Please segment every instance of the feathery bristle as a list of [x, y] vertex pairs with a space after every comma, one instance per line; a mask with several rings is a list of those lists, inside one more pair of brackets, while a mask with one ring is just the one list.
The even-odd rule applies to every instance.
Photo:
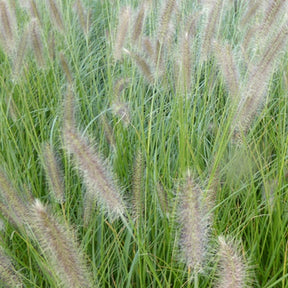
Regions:
[[67, 61], [66, 58], [62, 52], [60, 52], [60, 60], [61, 66], [65, 74], [67, 80], [70, 85], [73, 83], [73, 77]]
[[68, 288], [91, 287], [90, 276], [84, 264], [83, 257], [78, 250], [77, 245], [74, 240], [74, 235], [52, 215], [42, 203], [37, 199], [36, 199], [30, 210], [30, 217], [31, 227], [45, 255], [51, 262], [54, 271], [61, 281], [63, 286]]
[[115, 217], [122, 216], [124, 213], [124, 203], [119, 189], [117, 186], [115, 179], [107, 166], [95, 150], [87, 144], [86, 139], [77, 132], [72, 129], [64, 129], [64, 137], [67, 151], [72, 154], [73, 154], [79, 169], [83, 172], [83, 177], [87, 188], [87, 192], [95, 199], [102, 204], [107, 211], [109, 216], [113, 219]]
[[218, 238], [220, 246], [219, 250], [220, 262], [219, 279], [217, 285], [218, 288], [242, 288], [246, 287], [247, 273], [245, 265], [243, 260], [241, 256], [237, 251], [234, 246], [233, 242], [227, 242], [224, 237], [221, 236]]
[[207, 250], [208, 236], [209, 216], [208, 218], [207, 206], [204, 199], [203, 192], [199, 186], [188, 172], [182, 192], [180, 210], [180, 224], [182, 228], [180, 241], [183, 257], [189, 269], [193, 269], [195, 273], [201, 272], [204, 268], [204, 263]]
[[58, 203], [64, 203], [65, 201], [65, 194], [63, 174], [59, 166], [60, 166], [53, 150], [53, 149], [50, 144], [46, 143], [43, 147], [43, 162], [46, 173], [46, 176], [53, 196]]
[[38, 20], [34, 18], [34, 19], [31, 20], [30, 27], [30, 37], [32, 46], [37, 63], [41, 68], [45, 67], [45, 62], [43, 44], [41, 35], [40, 30], [40, 28]]
[[50, 16], [53, 21], [52, 21], [56, 26], [59, 31], [64, 33], [65, 29], [63, 20], [62, 15], [58, 6], [56, 0], [47, 0], [48, 8], [49, 6]]
[[125, 39], [128, 33], [129, 24], [131, 16], [131, 8], [129, 7], [125, 7], [121, 9], [119, 16], [118, 28], [117, 28], [115, 44], [114, 51], [114, 56], [115, 60], [120, 60], [122, 56], [122, 50], [124, 47]]
[[18, 276], [16, 271], [12, 264], [11, 260], [5, 253], [1, 247], [0, 248], [0, 285], [3, 287], [14, 287], [18, 288], [23, 287], [23, 283], [22, 282]]

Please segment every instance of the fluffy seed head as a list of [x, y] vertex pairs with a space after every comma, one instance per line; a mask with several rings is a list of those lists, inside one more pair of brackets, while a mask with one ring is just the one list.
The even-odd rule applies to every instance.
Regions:
[[180, 241], [183, 258], [189, 268], [195, 271], [195, 273], [201, 272], [204, 268], [203, 266], [205, 259], [207, 248], [209, 219], [203, 192], [199, 186], [191, 176], [188, 171], [182, 191], [179, 220], [181, 227], [181, 236]]
[[51, 192], [53, 196], [58, 203], [64, 203], [65, 201], [65, 196], [63, 174], [59, 166], [60, 166], [54, 151], [50, 144], [46, 143], [43, 147], [43, 162], [46, 173], [46, 175]]
[[16, 54], [14, 59], [13, 68], [13, 75], [15, 79], [17, 79], [21, 72], [21, 69], [26, 55], [27, 47], [28, 49], [29, 37], [29, 27], [25, 29], [19, 42], [18, 42]]
[[83, 287], [85, 288], [92, 287], [90, 280], [90, 276], [84, 264], [83, 257], [79, 251], [74, 240], [74, 235], [50, 213], [46, 207], [37, 199], [36, 199], [30, 210], [30, 225], [42, 250], [51, 263], [51, 267], [53, 267], [55, 273], [61, 281], [64, 287], [75, 288]]
[[8, 54], [12, 54], [14, 50], [16, 38], [16, 28], [17, 26], [16, 17], [13, 10], [10, 8], [6, 1], [2, 0], [4, 1], [0, 1], [0, 20], [1, 44]]
[[70, 85], [73, 83], [73, 77], [71, 71], [69, 67], [69, 65], [64, 54], [61, 51], [60, 54], [60, 60], [61, 66], [65, 74], [67, 80]]
[[139, 217], [143, 214], [144, 208], [144, 204], [143, 206], [144, 200], [143, 186], [144, 166], [144, 159], [143, 155], [139, 150], [136, 155], [134, 164], [133, 173], [133, 183], [132, 187], [133, 197], [133, 203], [134, 213], [135, 217]]
[[10, 259], [5, 253], [1, 247], [0, 248], [0, 283], [1, 287], [19, 287], [17, 288], [23, 287], [23, 284], [19, 277], [18, 278], [17, 273], [14, 268]]
[[115, 60], [120, 60], [122, 56], [122, 52], [124, 45], [126, 37], [128, 33], [129, 24], [131, 16], [131, 8], [129, 7], [125, 7], [121, 9], [119, 16], [118, 28], [117, 28], [115, 44], [114, 49], [114, 56]]
[[218, 239], [220, 247], [218, 252], [220, 259], [220, 264], [219, 277], [217, 285], [218, 288], [242, 288], [246, 287], [247, 274], [247, 270], [243, 259], [236, 249], [235, 249], [234, 245], [230, 240], [228, 243], [224, 237], [220, 236]]
[[30, 38], [33, 50], [37, 63], [41, 69], [42, 68], [45, 67], [45, 62], [43, 44], [40, 29], [39, 23], [37, 19], [35, 18], [31, 20], [30, 27]]
[[59, 31], [64, 33], [65, 29], [63, 20], [62, 15], [59, 8], [57, 3], [56, 0], [47, 0], [48, 8], [49, 8], [50, 16], [52, 20], [52, 23], [55, 24], [55, 25]]
[[117, 186], [115, 179], [112, 175], [111, 170], [107, 167], [107, 163], [105, 163], [92, 147], [88, 145], [86, 139], [73, 129], [64, 129], [64, 137], [67, 151], [74, 155], [77, 164], [80, 170], [83, 174], [84, 181], [86, 185], [88, 193], [102, 205], [111, 217], [112, 219], [116, 217], [124, 214], [124, 202], [121, 196], [119, 188]]
[[0, 171], [0, 209], [2, 214], [14, 225], [20, 228], [24, 225], [27, 218], [28, 200], [20, 197], [21, 193], [14, 187], [11, 182], [3, 171]]
[[158, 35], [158, 40], [162, 45], [165, 41], [166, 42], [167, 37], [167, 33], [168, 33], [171, 26], [171, 21], [177, 5], [176, 2], [178, 1], [174, 0], [167, 0], [162, 12], [161, 18], [159, 22]]

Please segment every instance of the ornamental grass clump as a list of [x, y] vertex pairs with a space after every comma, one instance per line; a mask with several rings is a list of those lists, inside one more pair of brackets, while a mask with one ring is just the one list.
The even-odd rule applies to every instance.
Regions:
[[40, 200], [36, 199], [33, 205], [31, 206], [29, 220], [31, 228], [41, 249], [48, 260], [53, 272], [59, 277], [61, 285], [68, 288], [84, 288], [93, 287], [90, 274], [85, 264], [83, 255], [82, 255], [77, 246], [72, 230], [60, 221], [51, 213], [47, 207], [42, 204]]

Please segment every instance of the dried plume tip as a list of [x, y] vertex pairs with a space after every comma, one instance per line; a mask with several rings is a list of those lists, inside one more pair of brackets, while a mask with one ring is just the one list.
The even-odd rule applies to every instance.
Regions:
[[196, 273], [202, 272], [204, 269], [204, 265], [207, 249], [209, 229], [210, 217], [208, 214], [206, 200], [204, 197], [202, 190], [192, 177], [188, 171], [182, 191], [180, 209], [179, 220], [181, 227], [181, 234], [180, 243], [183, 257], [189, 269], [192, 269]]
[[108, 214], [112, 219], [116, 217], [124, 215], [124, 202], [120, 194], [120, 190], [117, 186], [115, 179], [107, 166], [95, 150], [91, 146], [87, 144], [86, 139], [73, 129], [64, 129], [64, 137], [67, 151], [72, 154], [73, 154], [79, 169], [83, 172], [83, 176], [87, 189], [88, 196], [92, 199], [96, 199], [104, 207]]
[[44, 51], [42, 39], [40, 30], [40, 26], [38, 20], [35, 18], [31, 20], [30, 27], [30, 38], [33, 50], [37, 63], [40, 66], [38, 67], [44, 68], [46, 64], [45, 61], [46, 63], [44, 56]]
[[65, 202], [65, 198], [64, 179], [62, 170], [60, 168], [59, 162], [57, 159], [55, 152], [54, 153], [53, 148], [50, 144], [46, 143], [43, 146], [43, 162], [46, 173], [46, 178], [47, 178], [51, 193], [52, 193], [53, 197], [59, 203], [63, 203]]
[[125, 7], [121, 9], [119, 16], [118, 28], [117, 28], [115, 44], [114, 49], [114, 56], [115, 60], [120, 60], [122, 56], [122, 50], [124, 47], [125, 40], [128, 33], [129, 26], [131, 15], [131, 8], [129, 7]]
[[92, 287], [90, 280], [90, 276], [84, 264], [83, 256], [79, 251], [75, 242], [73, 233], [67, 229], [65, 225], [61, 224], [38, 199], [36, 199], [30, 210], [30, 219], [31, 227], [41, 248], [46, 256], [50, 261], [55, 273], [61, 281], [63, 286], [69, 288]]
[[12, 264], [11, 260], [6, 254], [3, 250], [1, 246], [0, 248], [0, 283], [1, 287], [19, 287], [17, 288], [23, 287], [23, 284], [18, 275], [13, 265]]
[[13, 10], [9, 6], [6, 1], [0, 1], [0, 22], [1, 40], [1, 44], [8, 54], [12, 54], [14, 50], [16, 39], [16, 30], [17, 24], [16, 17]]
[[56, 0], [46, 0], [48, 5], [49, 10], [51, 19], [53, 20], [53, 22], [59, 31], [64, 33], [65, 29], [63, 20], [62, 15], [62, 13], [61, 13], [57, 3]]
[[231, 241], [227, 241], [224, 237], [220, 236], [218, 239], [220, 245], [218, 254], [220, 258], [219, 277], [218, 282], [216, 287], [221, 288], [241, 288], [248, 287], [247, 285], [248, 275], [247, 268], [243, 259], [235, 248], [235, 244]]

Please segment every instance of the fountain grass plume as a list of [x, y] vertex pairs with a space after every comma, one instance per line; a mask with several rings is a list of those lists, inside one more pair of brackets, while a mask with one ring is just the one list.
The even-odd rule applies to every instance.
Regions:
[[115, 60], [120, 60], [122, 56], [122, 51], [124, 47], [125, 40], [127, 36], [129, 28], [129, 26], [131, 15], [131, 8], [129, 7], [123, 7], [120, 12], [119, 17], [118, 25], [116, 33], [116, 37], [114, 49], [114, 56]]
[[242, 256], [237, 250], [234, 243], [231, 241], [227, 241], [223, 236], [219, 236], [218, 240], [220, 245], [218, 254], [220, 258], [220, 265], [218, 273], [219, 274], [218, 278], [218, 282], [216, 286], [218, 288], [241, 288], [250, 287], [247, 282], [249, 281], [249, 277], [247, 267]]
[[107, 212], [111, 219], [113, 219], [124, 214], [125, 206], [119, 189], [116, 180], [111, 171], [112, 170], [102, 158], [80, 133], [74, 129], [64, 129], [63, 133], [65, 141], [65, 147], [68, 152], [74, 156], [76, 164], [80, 171], [82, 171], [84, 181], [86, 185], [88, 196], [92, 199], [96, 199], [102, 208]]
[[29, 27], [26, 27], [19, 41], [18, 42], [16, 53], [15, 57], [13, 61], [13, 78], [16, 79], [20, 76], [22, 69], [22, 68], [26, 54], [29, 42]]
[[76, 0], [74, 4], [74, 11], [75, 11], [77, 15], [82, 29], [85, 35], [87, 36], [89, 32], [90, 26], [89, 20], [89, 16], [82, 3], [81, 0]]
[[21, 193], [16, 189], [4, 171], [0, 170], [0, 211], [7, 219], [11, 224], [15, 225], [19, 228], [22, 228], [25, 223], [27, 219], [27, 214], [29, 202], [24, 196], [20, 197]]
[[274, 70], [275, 64], [279, 58], [280, 53], [286, 49], [288, 38], [288, 22], [279, 28], [272, 39], [271, 43], [269, 42], [259, 57], [258, 63], [249, 66], [247, 83], [243, 86], [240, 93], [241, 96], [233, 122], [234, 134], [247, 133], [250, 127], [252, 122], [257, 114], [261, 109], [264, 102], [267, 91], [268, 84]]
[[214, 50], [217, 61], [220, 67], [221, 72], [223, 76], [230, 95], [232, 97], [232, 101], [237, 102], [239, 102], [240, 84], [240, 76], [238, 68], [235, 62], [235, 57], [234, 57], [231, 45], [227, 44], [223, 44], [217, 43], [215, 40], [214, 45]]
[[10, 258], [7, 256], [2, 247], [0, 247], [0, 283], [1, 287], [12, 287], [19, 288], [23, 287], [23, 284], [14, 267]]
[[203, 61], [207, 60], [209, 57], [211, 53], [213, 40], [215, 40], [218, 27], [219, 27], [220, 18], [223, 0], [213, 0], [208, 10], [208, 14], [206, 22], [206, 26], [203, 32], [203, 37], [201, 51], [201, 57]]
[[157, 38], [161, 44], [165, 43], [167, 39], [167, 35], [171, 26], [172, 17], [176, 9], [177, 3], [177, 1], [175, 0], [167, 0], [164, 2], [166, 2], [162, 10], [162, 13], [159, 21], [158, 26]]
[[33, 232], [44, 254], [50, 262], [51, 267], [54, 272], [59, 278], [63, 287], [76, 288], [84, 288], [93, 287], [90, 278], [90, 274], [84, 263], [84, 258], [77, 246], [74, 235], [70, 229], [59, 221], [38, 199], [36, 199], [30, 210], [30, 224]]
[[56, 0], [46, 0], [50, 14], [50, 15], [52, 22], [60, 32], [64, 33], [65, 29], [64, 23], [63, 19], [62, 14], [58, 6], [58, 4]]
[[73, 78], [72, 73], [67, 60], [64, 54], [62, 53], [64, 52], [60, 52], [59, 57], [60, 55], [60, 63], [63, 70], [65, 74], [67, 80], [70, 86], [71, 85], [73, 84]]
[[137, 42], [142, 33], [143, 29], [144, 21], [145, 21], [146, 7], [145, 3], [140, 6], [140, 7], [134, 22], [132, 34], [132, 40], [133, 42]]
[[180, 245], [182, 257], [189, 270], [192, 270], [196, 274], [204, 271], [204, 265], [206, 258], [208, 243], [210, 217], [207, 210], [208, 206], [202, 190], [188, 170], [188, 172], [181, 190], [179, 216], [179, 223], [181, 227]]
[[46, 176], [50, 189], [51, 193], [53, 197], [57, 202], [61, 204], [65, 202], [65, 194], [64, 179], [62, 170], [60, 168], [59, 161], [57, 158], [53, 148], [50, 144], [46, 143], [43, 146], [43, 151], [42, 155], [44, 168], [45, 168]]
[[137, 219], [138, 218], [142, 216], [145, 209], [145, 204], [144, 206], [145, 201], [144, 196], [143, 182], [144, 174], [144, 158], [142, 153], [139, 149], [136, 153], [134, 162], [133, 173], [132, 194], [133, 192], [133, 205], [134, 215]]
[[17, 38], [17, 22], [16, 17], [14, 12], [11, 8], [6, 1], [2, 0], [1, 2], [0, 0], [0, 19], [1, 45], [3, 48], [7, 53], [7, 54], [12, 55], [14, 51], [15, 47], [15, 43]]
[[33, 50], [35, 57], [36, 61], [40, 68], [44, 68], [46, 64], [45, 62], [43, 42], [42, 40], [40, 27], [39, 22], [36, 18], [35, 18], [31, 20], [30, 25], [30, 39]]

